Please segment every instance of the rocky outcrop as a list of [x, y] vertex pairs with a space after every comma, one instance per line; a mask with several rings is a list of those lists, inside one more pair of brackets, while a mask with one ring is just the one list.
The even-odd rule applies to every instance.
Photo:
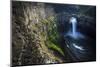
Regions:
[[[19, 2], [14, 2], [13, 0], [12, 7], [12, 63], [13, 67], [15, 65], [23, 65], [40, 64], [44, 64], [48, 63], [46, 64], [53, 63], [59, 63], [57, 62], [61, 63], [63, 62], [62, 58], [57, 56], [57, 55], [54, 54], [54, 51], [49, 49], [47, 45], [49, 44], [47, 40], [48, 40], [48, 33], [51, 33], [49, 32], [48, 31], [53, 28], [49, 28], [48, 26], [50, 23], [48, 25], [48, 21], [46, 19], [51, 17], [54, 16], [53, 8], [49, 6], [43, 6], [46, 4], [40, 3], [29, 3], [23, 2], [25, 3]], [[56, 49], [59, 50], [61, 53], [61, 49]], [[56, 26], [56, 24], [53, 25]], [[52, 17], [51, 19], [53, 19]], [[51, 27], [53, 27], [52, 25]]]

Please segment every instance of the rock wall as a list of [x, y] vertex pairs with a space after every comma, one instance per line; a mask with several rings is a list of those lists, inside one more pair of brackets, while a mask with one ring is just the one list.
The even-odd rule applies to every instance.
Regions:
[[[12, 63], [13, 67], [15, 65], [25, 65], [40, 64], [58, 63], [58, 62], [62, 63], [64, 61], [60, 58], [62, 57], [57, 57], [52, 50], [48, 49], [47, 45], [46, 41], [47, 43], [48, 31], [47, 33], [48, 29], [48, 24], [44, 22], [45, 21], [47, 21], [43, 19], [46, 19], [52, 16], [54, 16], [53, 8], [49, 6], [45, 6], [45, 4], [41, 3], [36, 3], [16, 2], [13, 1], [12, 4]], [[43, 21], [43, 24], [42, 22]]]

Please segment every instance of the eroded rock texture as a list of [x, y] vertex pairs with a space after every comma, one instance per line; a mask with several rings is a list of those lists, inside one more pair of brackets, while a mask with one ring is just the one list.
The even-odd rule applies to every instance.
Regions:
[[[46, 3], [34, 2], [13, 1], [12, 2], [12, 66], [31, 65], [47, 64], [71, 62], [95, 61], [96, 59], [96, 13], [96, 8], [95, 6], [81, 5], [63, 4]], [[71, 35], [72, 31], [73, 27], [71, 21], [70, 23], [70, 18], [72, 18], [72, 17], [76, 18], [77, 23], [76, 26], [76, 38], [75, 38], [72, 36]], [[81, 37], [81, 35], [83, 36], [85, 37]], [[68, 35], [69, 33], [70, 35]]]
[[[19, 2], [13, 2], [12, 5], [12, 57], [13, 59], [12, 64], [15, 65], [24, 65], [37, 64], [54, 63], [62, 62], [62, 59], [59, 57], [55, 56], [55, 55], [51, 49], [50, 51], [46, 45], [49, 43], [46, 43], [48, 38], [48, 33], [49, 29], [48, 28], [50, 27], [48, 27], [50, 23], [48, 25], [48, 22], [43, 22], [45, 21], [47, 21], [43, 19], [49, 18], [53, 19], [54, 18], [50, 16], [54, 16], [53, 8], [49, 6], [45, 6], [44, 4], [40, 3], [29, 3], [23, 2], [25, 3]], [[56, 26], [55, 24], [54, 26]], [[52, 30], [52, 27], [51, 28]]]

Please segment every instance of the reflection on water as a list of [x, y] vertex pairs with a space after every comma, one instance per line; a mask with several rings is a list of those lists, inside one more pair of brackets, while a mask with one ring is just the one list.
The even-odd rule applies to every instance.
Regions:
[[78, 46], [77, 44], [73, 43], [73, 46], [77, 49], [81, 50], [82, 51], [86, 50], [85, 49], [84, 50], [82, 46]]
[[78, 22], [76, 17], [71, 17], [69, 23], [71, 23], [71, 28], [70, 26], [69, 31], [64, 34], [64, 37], [66, 45], [67, 46], [66, 49], [67, 50], [69, 55], [70, 55], [74, 62], [75, 61], [79, 61], [90, 60], [90, 59], [95, 57], [96, 56], [92, 54], [95, 54], [91, 52], [93, 51], [91, 50], [95, 50], [90, 48], [93, 48], [94, 42], [94, 41], [90, 39], [92, 38], [90, 38], [82, 33], [83, 32], [78, 31], [78, 30], [77, 26]]

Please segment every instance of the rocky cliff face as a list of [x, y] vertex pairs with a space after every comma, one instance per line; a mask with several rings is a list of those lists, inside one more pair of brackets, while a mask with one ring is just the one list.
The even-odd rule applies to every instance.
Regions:
[[[57, 21], [55, 20], [54, 19], [55, 17], [54, 13], [53, 8], [49, 6], [45, 6], [45, 4], [41, 3], [27, 3], [23, 2], [25, 3], [19, 2], [12, 2], [12, 58], [13, 62], [12, 60], [12, 65], [24, 65], [39, 64], [43, 64], [56, 63], [60, 62], [61, 63], [63, 62], [62, 58], [57, 56], [58, 55], [55, 55], [53, 50], [52, 50], [47, 47], [51, 45], [48, 45], [53, 42], [49, 41], [50, 38], [53, 39], [53, 37], [47, 37], [52, 34], [53, 29], [57, 27], [55, 22]], [[63, 53], [59, 47], [58, 50], [59, 51], [63, 54]], [[52, 26], [49, 25], [53, 24], [52, 25]], [[57, 34], [54, 35], [57, 36]], [[56, 31], [55, 33], [57, 33]], [[56, 49], [56, 46], [55, 47]]]
[[[48, 3], [30, 2], [12, 1], [12, 64], [13, 66], [26, 65], [31, 65], [48, 64], [59, 63], [72, 62], [87, 61], [91, 61], [95, 60], [96, 56], [95, 57], [96, 49], [96, 16], [95, 11], [96, 13], [96, 7], [94, 6], [73, 5], [69, 4], [60, 4]], [[78, 38], [75, 39], [67, 34], [71, 34], [73, 27], [71, 23], [70, 24], [70, 20], [72, 17], [76, 18], [77, 22], [76, 29], [78, 30], [76, 31]], [[79, 35], [83, 35], [84, 37], [84, 39], [77, 39], [81, 36]], [[85, 48], [83, 52], [78, 48], [82, 48], [80, 47]]]

